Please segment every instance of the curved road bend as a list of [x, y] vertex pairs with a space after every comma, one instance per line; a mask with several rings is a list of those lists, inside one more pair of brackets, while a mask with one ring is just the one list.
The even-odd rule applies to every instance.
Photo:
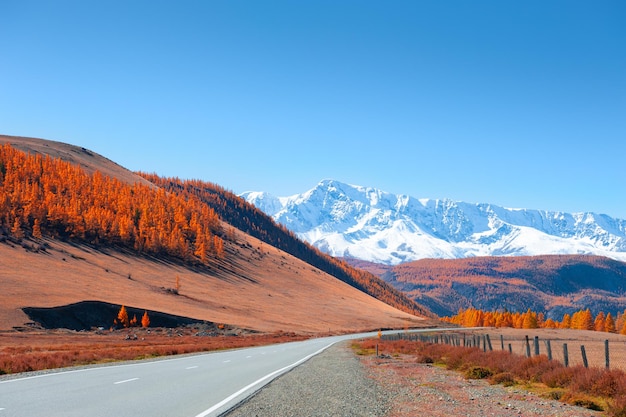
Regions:
[[[126, 417], [148, 416], [153, 417], [207, 417], [219, 416], [275, 378], [336, 343], [345, 340], [373, 336], [377, 333], [362, 333], [250, 348], [201, 354], [161, 360], [70, 370], [0, 381], [0, 417], [86, 417]], [[429, 331], [451, 329], [423, 329]]]

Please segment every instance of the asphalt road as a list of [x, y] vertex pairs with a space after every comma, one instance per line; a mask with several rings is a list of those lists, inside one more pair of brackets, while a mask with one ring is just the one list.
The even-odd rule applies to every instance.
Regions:
[[350, 339], [375, 336], [376, 332], [316, 339], [259, 347], [209, 353], [166, 359], [63, 371], [0, 381], [0, 417], [69, 417], [73, 416], [134, 417], [142, 416], [157, 417], [207, 417], [220, 415], [272, 380], [339, 341]]

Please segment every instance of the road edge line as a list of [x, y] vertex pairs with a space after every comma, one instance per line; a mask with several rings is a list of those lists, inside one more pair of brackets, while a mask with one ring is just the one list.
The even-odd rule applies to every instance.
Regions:
[[259, 385], [259, 389], [264, 385], [260, 385], [267, 380], [270, 380], [282, 373], [303, 363], [313, 357], [321, 353], [337, 342], [333, 342], [315, 352], [289, 365], [268, 374], [244, 387], [208, 409], [195, 416], [196, 417], [208, 417], [213, 412], [221, 408], [244, 393]]

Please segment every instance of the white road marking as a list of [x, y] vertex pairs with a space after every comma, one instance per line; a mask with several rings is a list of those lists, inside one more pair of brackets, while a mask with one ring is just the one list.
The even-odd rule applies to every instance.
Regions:
[[223, 361], [223, 363], [228, 363], [232, 361], [230, 360], [227, 360]]
[[199, 368], [198, 367], [198, 366], [190, 366], [185, 368], [188, 370], [193, 369]]
[[301, 359], [290, 365], [284, 367], [271, 373], [244, 387], [218, 403], [201, 413], [194, 417], [206, 417], [216, 410], [222, 407], [245, 392], [266, 380], [270, 379], [284, 371], [295, 367], [306, 361], [316, 355], [322, 352], [334, 344], [333, 342], [317, 351]]
[[138, 378], [133, 378], [125, 380], [115, 382], [114, 384], [121, 384], [134, 381], [140, 379]]
[[253, 357], [249, 355], [250, 356], [246, 356], [246, 359], [251, 358]]

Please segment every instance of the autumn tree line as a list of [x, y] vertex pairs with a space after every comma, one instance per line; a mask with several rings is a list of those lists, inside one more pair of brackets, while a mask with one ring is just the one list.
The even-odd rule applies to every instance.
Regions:
[[105, 176], [98, 172], [89, 175], [80, 166], [52, 157], [22, 152], [7, 144], [0, 147], [0, 235], [7, 235], [16, 239], [50, 237], [77, 240], [96, 245], [101, 244], [116, 245], [149, 254], [166, 255], [187, 261], [192, 260], [204, 263], [211, 257], [224, 257], [224, 245], [219, 217], [209, 206], [193, 196], [169, 193], [159, 188], [137, 183], [133, 185]]
[[581, 330], [590, 330], [604, 332], [626, 334], [626, 310], [616, 318], [610, 313], [600, 312], [594, 317], [589, 309], [579, 310], [571, 314], [565, 314], [560, 322], [549, 318], [545, 319], [544, 314], [531, 311], [530, 309], [523, 313], [518, 312], [498, 311], [491, 312], [473, 308], [468, 308], [451, 317], [444, 317], [443, 320], [448, 322], [466, 327], [508, 327], [521, 329], [544, 328], [576, 329]]

